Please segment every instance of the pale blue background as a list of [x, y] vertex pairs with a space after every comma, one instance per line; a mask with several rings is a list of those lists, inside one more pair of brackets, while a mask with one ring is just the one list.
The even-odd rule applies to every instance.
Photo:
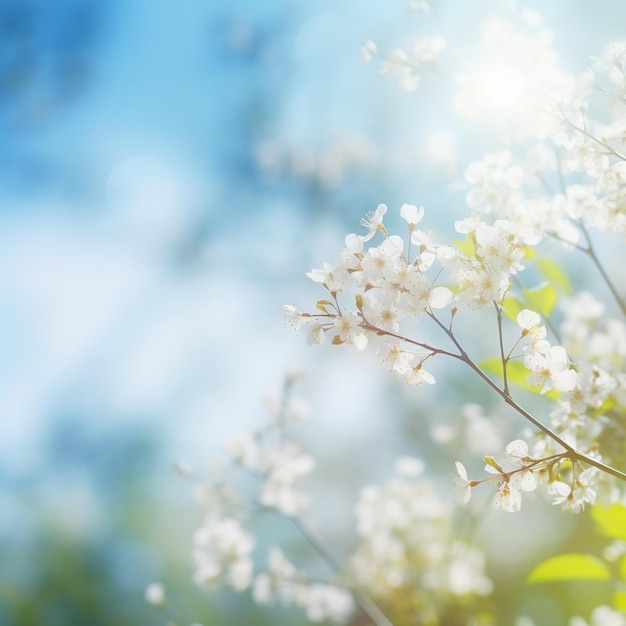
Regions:
[[[128, 480], [163, 504], [177, 499], [182, 488], [169, 479], [169, 464], [180, 457], [199, 465], [235, 434], [260, 420], [262, 394], [278, 386], [285, 371], [298, 366], [313, 372], [305, 389], [318, 412], [323, 436], [311, 428], [311, 443], [327, 450], [348, 445], [364, 450], [383, 436], [382, 455], [400, 447], [387, 412], [384, 372], [351, 354], [344, 361], [329, 348], [312, 350], [282, 326], [282, 303], [309, 307], [321, 293], [303, 275], [313, 266], [334, 258], [346, 233], [358, 228], [358, 218], [381, 202], [425, 204], [431, 223], [443, 226], [463, 212], [462, 196], [420, 148], [432, 133], [445, 129], [456, 133], [462, 159], [475, 158], [475, 135], [447, 118], [450, 91], [441, 77], [424, 82], [437, 98], [407, 93], [359, 59], [360, 44], [371, 37], [385, 50], [408, 43], [415, 34], [452, 33], [459, 46], [476, 31], [481, 15], [496, 2], [433, 2], [432, 16], [411, 12], [401, 0], [290, 1], [40, 0], [4, 1], [0, 6], [0, 549], [15, 555], [0, 573], [24, 599], [31, 593], [38, 568], [23, 554], [37, 555], [36, 538], [45, 537], [49, 523], [84, 541], [104, 533], [111, 541], [101, 551], [118, 564], [103, 566], [103, 576], [134, 598], [163, 567], [151, 550], [117, 532], [114, 521], [125, 501], [118, 496]], [[556, 47], [575, 72], [610, 39], [623, 35], [626, 11], [622, 2], [564, 2], [531, 3], [557, 32]], [[357, 145], [369, 165], [352, 168], [338, 181], [264, 171], [254, 157], [262, 141], [300, 153], [303, 160], [330, 153], [342, 141]], [[14, 619], [10, 603], [0, 595], [0, 621]], [[129, 574], [124, 543], [138, 551]]]

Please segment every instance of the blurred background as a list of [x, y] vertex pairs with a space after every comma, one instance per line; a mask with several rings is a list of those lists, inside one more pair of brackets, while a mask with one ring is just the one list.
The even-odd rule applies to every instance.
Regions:
[[[256, 610], [241, 597], [192, 592], [189, 556], [195, 516], [188, 485], [173, 476], [172, 465], [181, 458], [196, 468], [218, 453], [229, 439], [263, 420], [262, 400], [294, 367], [305, 371], [301, 393], [313, 406], [315, 417], [306, 431], [306, 443], [321, 460], [320, 481], [335, 481], [323, 522], [342, 540], [349, 532], [356, 489], [382, 475], [397, 454], [429, 455], [423, 433], [437, 406], [437, 417], [455, 414], [454, 396], [471, 388], [460, 374], [446, 387], [404, 390], [372, 359], [345, 349], [311, 348], [282, 325], [282, 305], [289, 302], [310, 310], [321, 292], [304, 273], [336, 257], [346, 233], [359, 229], [359, 218], [384, 201], [395, 214], [403, 202], [426, 206], [428, 224], [449, 233], [454, 219], [464, 214], [463, 189], [454, 182], [460, 166], [496, 145], [488, 124], [464, 125], [454, 118], [449, 77], [436, 73], [411, 93], [360, 58], [362, 43], [371, 38], [384, 50], [407, 45], [417, 36], [446, 34], [457, 53], [477, 32], [484, 15], [500, 3], [433, 0], [428, 15], [399, 0], [323, 0], [308, 3], [244, 0], [1, 0], [0, 5], [0, 489], [0, 624], [9, 626], [87, 624], [162, 624], [165, 618], [143, 602], [143, 589], [155, 579], [180, 586], [180, 600], [191, 617], [206, 624], [297, 624], [297, 614]], [[563, 1], [523, 3], [542, 11], [546, 24], [556, 30], [555, 46], [567, 68], [577, 73], [620, 32], [626, 13], [622, 2], [604, 2], [602, 12], [589, 4]], [[448, 490], [449, 459], [442, 460]]]

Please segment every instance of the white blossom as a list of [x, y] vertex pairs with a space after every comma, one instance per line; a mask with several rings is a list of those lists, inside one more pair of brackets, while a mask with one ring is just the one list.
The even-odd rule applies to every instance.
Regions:
[[243, 529], [240, 522], [233, 518], [216, 518], [208, 517], [194, 535], [194, 554], [195, 568], [194, 577], [198, 585], [214, 586], [223, 583], [228, 584], [239, 590], [247, 589], [251, 584], [253, 577], [253, 563], [250, 555], [255, 543], [253, 537]]
[[164, 586], [160, 583], [150, 583], [146, 588], [144, 594], [146, 602], [149, 604], [157, 606], [163, 605], [166, 601], [165, 590]]

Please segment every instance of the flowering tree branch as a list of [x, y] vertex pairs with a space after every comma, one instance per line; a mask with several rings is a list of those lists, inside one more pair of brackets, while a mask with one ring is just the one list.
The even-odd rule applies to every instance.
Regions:
[[[506, 386], [501, 387], [468, 355], [452, 331], [441, 322], [432, 312], [427, 312], [429, 316], [449, 338], [458, 350], [458, 354], [435, 347], [425, 343], [414, 341], [410, 339], [374, 326], [367, 322], [363, 322], [364, 327], [378, 334], [390, 336], [401, 341], [421, 347], [428, 350], [433, 354], [443, 354], [463, 362], [469, 367], [510, 406], [523, 417], [566, 450], [565, 454], [549, 458], [568, 458], [573, 461], [581, 461], [621, 480], [626, 481], [626, 473], [601, 462], [573, 447], [551, 429], [536, 418], [514, 400]], [[506, 372], [507, 357], [502, 356], [503, 372]]]
[[[326, 547], [314, 531], [305, 521], [298, 517], [292, 517], [291, 520], [298, 530], [328, 566], [334, 574], [341, 574], [342, 568], [333, 555]], [[393, 626], [392, 622], [389, 620], [380, 608], [371, 598], [368, 594], [361, 590], [354, 588], [350, 590], [356, 601], [359, 606], [372, 621], [375, 626]]]

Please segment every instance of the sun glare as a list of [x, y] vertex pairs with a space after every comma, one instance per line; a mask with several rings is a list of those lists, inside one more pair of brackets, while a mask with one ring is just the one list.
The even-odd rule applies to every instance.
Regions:
[[552, 33], [535, 21], [527, 24], [525, 28], [519, 28], [507, 20], [494, 18], [484, 24], [480, 48], [467, 51], [463, 70], [454, 76], [458, 89], [455, 101], [457, 109], [462, 116], [491, 125], [505, 124], [519, 129], [535, 127], [537, 123], [538, 104], [548, 92], [563, 82], [563, 74], [558, 59], [551, 48]]
[[482, 92], [482, 96], [484, 100], [484, 106], [487, 111], [492, 110], [500, 111], [503, 110], [514, 110], [517, 106], [523, 97], [527, 82], [522, 73], [514, 69], [503, 66], [497, 66], [486, 71], [483, 75], [479, 77], [477, 87], [478, 93]]

